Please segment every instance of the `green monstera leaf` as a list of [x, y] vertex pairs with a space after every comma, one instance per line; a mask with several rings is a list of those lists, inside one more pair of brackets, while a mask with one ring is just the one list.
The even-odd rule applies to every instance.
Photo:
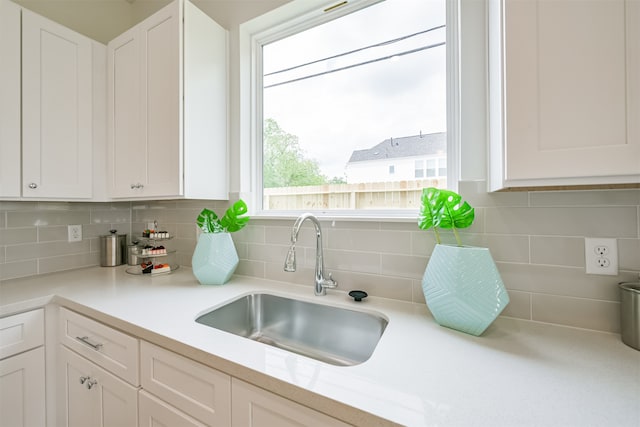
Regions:
[[246, 203], [240, 199], [231, 206], [227, 210], [222, 218], [219, 218], [215, 212], [209, 209], [203, 209], [197, 218], [196, 222], [198, 226], [203, 232], [208, 233], [235, 232], [243, 228], [248, 222], [250, 218], [248, 216], [244, 216], [248, 210]]
[[231, 206], [225, 213], [223, 217], [220, 221], [220, 223], [225, 230], [229, 232], [235, 232], [241, 229], [246, 225], [249, 220], [249, 216], [241, 216], [246, 214], [248, 210], [246, 203], [240, 199]]
[[442, 209], [444, 202], [444, 196], [439, 189], [432, 187], [424, 189], [421, 197], [422, 205], [420, 209], [418, 220], [418, 224], [421, 229], [426, 230], [433, 228], [436, 237], [436, 241], [440, 244], [440, 237], [437, 229], [439, 227], [442, 217]]
[[441, 221], [439, 226], [442, 228], [467, 228], [473, 223], [475, 215], [474, 210], [466, 201], [462, 202], [462, 197], [458, 194], [452, 191], [446, 190], [441, 190], [441, 192], [444, 196], [445, 200], [441, 214], [442, 216]]
[[203, 232], [208, 233], [213, 233], [220, 232], [224, 231], [222, 227], [219, 223], [218, 217], [214, 211], [205, 208], [201, 212], [197, 218], [196, 223], [201, 228]]
[[431, 187], [423, 189], [421, 200], [422, 204], [418, 219], [418, 224], [421, 229], [429, 229], [433, 227], [437, 243], [441, 243], [438, 228], [449, 229], [453, 230], [458, 245], [462, 245], [457, 229], [469, 227], [473, 223], [475, 215], [474, 210], [466, 201], [462, 201], [462, 197], [453, 191]]

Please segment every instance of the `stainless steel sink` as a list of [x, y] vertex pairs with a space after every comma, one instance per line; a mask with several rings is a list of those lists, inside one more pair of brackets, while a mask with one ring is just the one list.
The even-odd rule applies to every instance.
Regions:
[[335, 365], [348, 366], [359, 364], [370, 358], [388, 323], [387, 319], [375, 314], [318, 304], [262, 293], [254, 293], [228, 303], [198, 317], [196, 322], [243, 337]]

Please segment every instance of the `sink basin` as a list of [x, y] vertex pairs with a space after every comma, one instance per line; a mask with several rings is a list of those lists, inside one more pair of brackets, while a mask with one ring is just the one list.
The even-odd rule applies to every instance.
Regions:
[[264, 293], [255, 293], [237, 299], [198, 317], [196, 322], [243, 337], [335, 365], [350, 366], [364, 362], [370, 358], [388, 323], [386, 319], [376, 314], [312, 303]]

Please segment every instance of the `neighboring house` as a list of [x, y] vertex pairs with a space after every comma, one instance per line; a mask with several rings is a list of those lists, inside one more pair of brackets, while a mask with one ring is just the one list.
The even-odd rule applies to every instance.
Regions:
[[431, 178], [446, 178], [446, 132], [435, 133], [387, 139], [371, 148], [354, 151], [345, 168], [347, 183], [380, 182], [398, 181]]

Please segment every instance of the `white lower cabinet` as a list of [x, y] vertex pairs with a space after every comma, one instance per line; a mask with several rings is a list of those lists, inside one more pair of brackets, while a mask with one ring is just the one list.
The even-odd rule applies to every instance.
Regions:
[[61, 345], [59, 349], [59, 362], [58, 395], [62, 402], [59, 408], [64, 408], [66, 413], [59, 414], [64, 418], [61, 425], [72, 427], [113, 427], [136, 426], [138, 421], [137, 388], [127, 383], [79, 355]]
[[45, 380], [44, 347], [35, 349], [0, 361], [0, 425], [14, 427], [45, 426]]
[[[162, 427], [241, 427], [336, 426], [344, 427], [348, 425], [334, 418], [250, 384], [176, 353], [116, 330], [106, 325], [61, 307], [58, 326], [57, 391], [57, 427]], [[37, 377], [44, 377], [43, 373], [34, 373], [25, 384], [38, 383]]]
[[139, 391], [139, 427], [206, 427], [207, 424], [202, 423], [171, 405], [143, 390]]
[[[158, 423], [166, 426], [181, 425], [231, 426], [231, 378], [227, 375], [211, 368], [149, 343], [142, 341], [141, 346], [141, 379], [142, 387], [145, 393], [141, 393], [141, 399], [148, 392], [158, 397], [160, 401], [146, 395], [144, 408], [140, 408], [140, 426], [155, 426], [154, 417], [162, 417], [167, 419]], [[161, 411], [146, 411], [159, 405], [165, 408]], [[185, 421], [176, 424], [170, 421], [178, 419]]]
[[298, 427], [302, 426], [345, 427], [349, 425], [336, 419], [240, 380], [167, 350], [143, 341], [141, 345], [141, 377], [142, 389], [139, 394], [139, 427], [176, 426], [216, 426], [251, 427]]
[[38, 309], [0, 319], [0, 425], [14, 427], [45, 426], [45, 362], [44, 339], [44, 313], [42, 309]]
[[301, 426], [316, 427], [348, 427], [346, 423], [294, 402], [277, 395], [234, 378], [232, 382], [232, 418], [234, 427], [297, 427]]
[[139, 359], [139, 343], [138, 339], [82, 315], [61, 307], [59, 311], [57, 367], [57, 427], [120, 427], [137, 426], [138, 421]]

